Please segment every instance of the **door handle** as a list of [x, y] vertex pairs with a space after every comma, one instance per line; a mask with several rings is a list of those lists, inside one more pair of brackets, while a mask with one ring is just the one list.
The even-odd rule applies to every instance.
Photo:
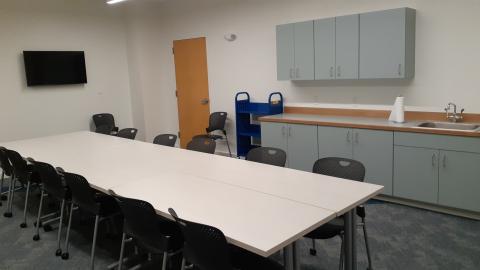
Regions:
[[432, 167], [436, 168], [434, 167], [436, 167], [436, 163], [437, 155], [434, 153], [432, 156]]
[[292, 68], [290, 68], [290, 79], [294, 79], [294, 69]]
[[399, 64], [398, 67], [398, 75], [401, 76], [402, 74], [402, 64]]
[[291, 137], [291, 133], [292, 129], [290, 126], [288, 129], [288, 136]]
[[300, 77], [300, 69], [297, 67], [296, 69], [295, 76], [297, 79]]
[[341, 77], [341, 66], [337, 66], [337, 77]]
[[359, 142], [359, 133], [357, 132], [355, 132], [355, 143], [358, 144]]
[[446, 168], [447, 164], [447, 158], [445, 153], [443, 156], [443, 162], [442, 160], [443, 166], [443, 168]]
[[282, 126], [282, 137], [285, 137], [286, 135], [285, 126]]
[[334, 66], [330, 67], [330, 77], [333, 78], [334, 76], [334, 67], [332, 67]]
[[203, 98], [205, 99], [201, 99], [200, 103], [203, 105], [205, 105], [209, 104], [209, 99], [207, 98]]
[[350, 130], [349, 132], [348, 130], [346, 139], [349, 144], [351, 141], [350, 134]]

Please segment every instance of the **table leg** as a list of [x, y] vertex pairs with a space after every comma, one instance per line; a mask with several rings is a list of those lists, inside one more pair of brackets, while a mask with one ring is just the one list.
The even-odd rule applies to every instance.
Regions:
[[300, 269], [299, 265], [299, 261], [297, 258], [297, 251], [296, 244], [294, 241], [292, 244], [284, 248], [284, 265], [286, 270], [298, 270]]
[[344, 245], [345, 251], [345, 270], [356, 270], [357, 268], [356, 240], [356, 210], [355, 208], [348, 212], [344, 215], [345, 227], [345, 247]]

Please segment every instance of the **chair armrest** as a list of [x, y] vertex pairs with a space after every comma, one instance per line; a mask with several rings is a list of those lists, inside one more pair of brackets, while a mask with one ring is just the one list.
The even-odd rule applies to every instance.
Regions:
[[23, 159], [29, 163], [34, 163], [35, 161], [33, 158], [29, 157]]
[[56, 167], [56, 170], [59, 175], [64, 176], [65, 172], [65, 170], [64, 169], [60, 167]]

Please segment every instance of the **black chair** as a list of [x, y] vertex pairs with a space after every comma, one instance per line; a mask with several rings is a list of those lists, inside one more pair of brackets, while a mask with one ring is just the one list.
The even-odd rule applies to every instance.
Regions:
[[51, 164], [35, 161], [33, 161], [34, 169], [38, 174], [42, 183], [40, 200], [37, 217], [37, 220], [35, 224], [36, 230], [33, 238], [34, 242], [40, 240], [39, 229], [42, 223], [42, 218], [46, 218], [47, 216], [51, 216], [51, 214], [41, 217], [44, 198], [47, 195], [57, 200], [61, 201], [60, 212], [60, 217], [52, 219], [43, 223], [44, 227], [46, 223], [58, 220], [59, 224], [57, 238], [57, 245], [56, 256], [61, 256], [62, 252], [60, 243], [61, 239], [62, 227], [64, 216], [65, 205], [71, 198], [70, 192], [63, 180], [63, 176], [60, 168], [56, 169]]
[[[115, 124], [114, 116], [112, 114], [108, 113], [99, 113], [101, 114], [96, 114], [92, 116], [96, 129], [96, 132], [106, 134], [115, 134], [119, 129]], [[108, 130], [108, 133], [104, 133], [107, 132]]]
[[[224, 139], [226, 140], [227, 146], [229, 153], [230, 158], [232, 155], [229, 144], [226, 130], [225, 129], [225, 125], [227, 117], [227, 113], [225, 112], [215, 112], [211, 114], [210, 113], [209, 121], [209, 125], [206, 129], [207, 134], [198, 135], [193, 137], [194, 139], [199, 138], [208, 138], [214, 140], [214, 141]], [[221, 131], [223, 134], [223, 136], [214, 134], [211, 133], [215, 131]]]
[[216, 142], [214, 140], [207, 138], [202, 137], [200, 138], [194, 138], [193, 140], [188, 143], [186, 148], [189, 150], [206, 153], [213, 154], [215, 153], [216, 146]]
[[166, 270], [169, 259], [173, 256], [180, 253], [183, 245], [183, 239], [180, 231], [177, 226], [173, 222], [164, 219], [157, 215], [154, 208], [150, 203], [140, 200], [118, 196], [110, 189], [109, 194], [113, 196], [117, 201], [121, 209], [124, 219], [122, 241], [118, 269], [122, 269], [125, 245], [127, 241], [127, 236], [132, 238], [139, 247], [151, 254], [162, 254], [162, 270]]
[[[11, 150], [6, 150], [7, 155], [9, 159], [13, 169], [13, 176], [12, 178], [13, 182], [11, 185], [12, 188], [16, 186], [16, 182], [20, 182], [22, 186], [26, 186], [25, 200], [24, 204], [23, 221], [20, 225], [21, 228], [26, 228], [27, 226], [26, 214], [28, 206], [28, 201], [30, 194], [30, 189], [32, 184], [36, 184], [38, 186], [40, 182], [36, 174], [33, 169], [33, 165], [28, 163], [18, 152]], [[13, 215], [12, 209], [13, 199], [13, 195], [15, 190], [11, 190], [11, 195], [9, 199], [9, 208], [7, 213], [11, 216]]]
[[245, 270], [249, 269], [276, 270], [284, 269], [281, 265], [271, 260], [259, 256], [228, 244], [223, 232], [214, 227], [202, 224], [192, 222], [179, 218], [175, 211], [170, 208], [169, 212], [174, 218], [181, 230], [185, 240], [182, 266], [182, 270], [184, 270], [187, 262], [194, 265], [194, 269], [207, 270], [231, 270], [236, 269]]
[[153, 141], [154, 144], [161, 145], [165, 146], [174, 147], [177, 139], [177, 136], [172, 134], [161, 134], [157, 136], [156, 136]]
[[[0, 147], [0, 168], [2, 169], [2, 173], [0, 185], [0, 206], [2, 206], [2, 200], [6, 200], [9, 196], [5, 195], [10, 193], [10, 189], [6, 192], [3, 191], [4, 187], [5, 176], [10, 177], [10, 180], [12, 180], [13, 174], [13, 169], [6, 152], [7, 149], [3, 147]], [[7, 203], [7, 206], [9, 206], [9, 203]], [[8, 217], [8, 215], [5, 216]]]
[[113, 223], [112, 218], [116, 215], [120, 214], [120, 209], [114, 198], [106, 194], [97, 192], [91, 188], [87, 180], [83, 176], [65, 172], [64, 177], [67, 185], [71, 192], [72, 199], [71, 204], [65, 242], [65, 250], [61, 258], [65, 260], [69, 258], [69, 239], [73, 213], [73, 209], [77, 206], [84, 211], [89, 213], [95, 215], [95, 219], [93, 237], [91, 250], [90, 269], [94, 269], [95, 250], [99, 223], [105, 220], [110, 220], [112, 225]]
[[[365, 168], [363, 164], [355, 160], [343, 158], [331, 157], [323, 158], [316, 161], [313, 167], [313, 173], [314, 173], [363, 182], [365, 175]], [[315, 243], [315, 239], [329, 239], [340, 235], [342, 245], [341, 246], [340, 264], [339, 268], [342, 269], [343, 265], [344, 245], [343, 241], [344, 229], [344, 223], [343, 218], [338, 218], [318, 228], [305, 236], [312, 239], [313, 248], [309, 250], [311, 255], [316, 255]], [[364, 236], [368, 260], [368, 268], [366, 269], [373, 270], [368, 239], [365, 221], [365, 217], [366, 215], [364, 206], [360, 206], [356, 208], [357, 214], [361, 219], [361, 223], [359, 224], [363, 229]]]
[[119, 131], [118, 130], [117, 136], [120, 137], [128, 139], [134, 140], [138, 131], [137, 129], [133, 128], [126, 128]]
[[277, 166], [282, 167], [284, 167], [286, 163], [287, 155], [286, 157], [286, 152], [282, 150], [277, 148], [265, 147], [259, 147], [251, 149], [247, 154], [246, 159], [246, 160], [261, 163]]

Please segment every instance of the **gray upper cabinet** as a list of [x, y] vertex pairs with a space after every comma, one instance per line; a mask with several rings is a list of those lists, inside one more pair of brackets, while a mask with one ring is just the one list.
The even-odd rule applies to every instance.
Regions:
[[336, 67], [335, 58], [335, 18], [328, 18], [314, 21], [314, 33], [315, 55], [315, 80], [330, 80], [335, 79], [335, 71]]
[[277, 26], [277, 33], [276, 37], [277, 49], [277, 80], [314, 80], [314, 58], [313, 21], [304, 22], [281, 25]]
[[336, 79], [359, 79], [358, 69], [359, 71], [359, 58], [358, 54], [359, 44], [359, 15], [350, 15], [348, 16], [343, 16], [335, 18], [336, 38], [336, 49], [335, 53], [336, 65]]
[[294, 23], [294, 59], [295, 65], [294, 76], [294, 80], [314, 80], [314, 48], [313, 21]]
[[289, 80], [293, 79], [294, 57], [294, 24], [286, 24], [284, 25], [278, 25], [276, 28], [277, 59], [277, 80]]
[[440, 162], [439, 185], [439, 204], [446, 206], [480, 212], [480, 154], [463, 152], [449, 151], [440, 151]]
[[393, 195], [393, 132], [389, 131], [380, 131], [360, 129], [353, 129], [353, 159], [361, 162], [366, 168], [365, 182], [385, 186], [381, 194]]
[[359, 59], [360, 67], [360, 79], [395, 78], [413, 78], [415, 69], [415, 10], [407, 8], [400, 8], [389, 10], [360, 14], [360, 55]]
[[438, 169], [439, 151], [434, 149], [399, 146], [398, 146], [394, 146], [394, 187], [393, 192], [394, 196], [430, 203], [438, 203]]

